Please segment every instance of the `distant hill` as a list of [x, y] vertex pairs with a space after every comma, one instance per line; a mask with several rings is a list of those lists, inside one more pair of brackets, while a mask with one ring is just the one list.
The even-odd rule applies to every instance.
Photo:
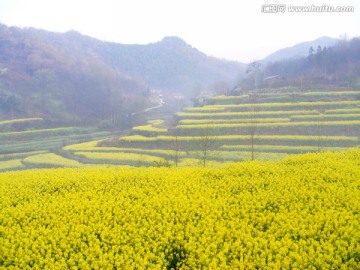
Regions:
[[0, 106], [0, 119], [11, 116], [30, 116], [53, 117], [61, 119], [106, 119], [115, 114], [125, 114], [144, 108], [149, 98], [149, 89], [156, 88], [169, 93], [181, 93], [187, 97], [192, 98], [194, 89], [199, 85], [203, 87], [222, 81], [232, 84], [244, 71], [246, 65], [236, 62], [228, 61], [207, 56], [177, 37], [166, 37], [162, 41], [146, 45], [127, 45], [101, 41], [81, 34], [74, 31], [63, 33], [57, 33], [31, 28], [8, 27], [0, 24]]
[[279, 61], [299, 58], [308, 56], [309, 52], [309, 48], [312, 47], [316, 51], [318, 47], [319, 46], [323, 47], [321, 48], [332, 46], [339, 42], [339, 39], [337, 39], [329, 37], [321, 37], [312, 41], [302, 42], [295, 45], [294, 46], [281, 49], [271, 54], [263, 59], [262, 62], [266, 63]]
[[166, 91], [176, 90], [190, 95], [196, 85], [201, 84], [206, 85], [221, 81], [225, 81], [233, 84], [245, 70], [245, 65], [237, 62], [228, 61], [208, 56], [194, 48], [178, 37], [166, 37], [159, 42], [146, 45], [125, 45], [113, 43], [108, 43], [103, 48], [96, 50], [106, 64], [117, 70], [123, 71], [133, 76], [143, 79], [150, 87], [163, 89]]

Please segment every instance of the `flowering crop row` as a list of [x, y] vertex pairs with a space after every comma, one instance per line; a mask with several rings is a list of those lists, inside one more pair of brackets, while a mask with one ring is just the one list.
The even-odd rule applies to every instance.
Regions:
[[195, 112], [199, 112], [222, 111], [249, 111], [252, 107], [259, 111], [266, 110], [283, 110], [289, 109], [294, 110], [298, 110], [311, 108], [315, 109], [324, 109], [322, 110], [330, 109], [343, 108], [347, 106], [351, 106], [351, 107], [359, 105], [360, 101], [350, 100], [352, 101], [341, 101], [327, 102], [323, 101], [315, 102], [282, 102], [274, 103], [276, 102], [268, 103], [239, 104], [221, 105], [209, 105], [201, 107], [193, 107], [185, 108], [184, 111]]
[[339, 121], [360, 120], [360, 114], [358, 113], [354, 113], [350, 114], [330, 114], [310, 115], [297, 115], [291, 116], [291, 121], [338, 121]]
[[26, 158], [22, 161], [26, 164], [38, 166], [44, 166], [63, 167], [81, 167], [84, 165], [83, 164], [75, 160], [70, 159], [57, 155], [53, 153], [44, 153], [46, 154], [41, 154], [30, 156]]
[[163, 120], [150, 120], [147, 125], [137, 126], [133, 127], [132, 130], [144, 135], [150, 135], [163, 134], [167, 133], [168, 130], [166, 128], [162, 128], [158, 127], [156, 127], [164, 122]]
[[[197, 124], [216, 124], [220, 123], [224, 124], [231, 123], [237, 123], [235, 124], [242, 123], [249, 123], [250, 121], [260, 123], [277, 123], [290, 122], [291, 118], [254, 118], [252, 119], [248, 118], [244, 118], [236, 119], [238, 118], [228, 119], [220, 119], [204, 118], [202, 119], [188, 119], [180, 120], [179, 123], [180, 125]], [[310, 116], [313, 117], [315, 116]]]
[[205, 124], [189, 124], [185, 125], [181, 124], [176, 127], [182, 129], [203, 129], [212, 128], [214, 129], [219, 128], [224, 129], [228, 128], [245, 127], [251, 126], [251, 125], [259, 127], [293, 127], [297, 126], [308, 127], [314, 127], [315, 125], [319, 125], [325, 127], [334, 127], [351, 126], [349, 127], [356, 126], [360, 126], [360, 120], [348, 121], [322, 121], [316, 122], [312, 121], [294, 122], [273, 122], [267, 123], [257, 122], [256, 123], [257, 119], [252, 119], [250, 123], [227, 123], [221, 124], [223, 123]]
[[[185, 119], [204, 119], [202, 118], [209, 119], [207, 118], [216, 119], [229, 119], [238, 118], [236, 119], [245, 118], [249, 118], [254, 116], [254, 113], [248, 112], [218, 112], [214, 113], [196, 112], [179, 112], [175, 114], [178, 118]], [[260, 111], [256, 112], [256, 117], [268, 117], [272, 118], [279, 117], [279, 118], [284, 117], [289, 117], [293, 115], [318, 115], [318, 111], [308, 110], [295, 110], [291, 111]]]
[[360, 108], [350, 108], [346, 109], [342, 109], [326, 110], [325, 113], [328, 114], [359, 114], [360, 112]]
[[[230, 149], [221, 149], [214, 151], [213, 152], [209, 151], [209, 159], [214, 158], [212, 159], [219, 160], [225, 162], [237, 162], [251, 160], [252, 156], [251, 147], [248, 149], [241, 150], [235, 151], [227, 151]], [[254, 149], [254, 157], [256, 160], [265, 161], [276, 161], [280, 160], [284, 158], [289, 155], [286, 153], [274, 152], [268, 152], [264, 151], [260, 152]]]
[[252, 119], [247, 122], [241, 123], [231, 123], [191, 124], [180, 124], [176, 127], [179, 130], [180, 134], [194, 136], [198, 135], [205, 131], [211, 132], [214, 135], [223, 135], [250, 134], [254, 132], [258, 135], [271, 135], [275, 133], [291, 135], [311, 135], [315, 136], [340, 135], [348, 135], [357, 136], [360, 132], [360, 120], [346, 121], [320, 121], [307, 121], [285, 122], [257, 122], [257, 119]]
[[[300, 99], [303, 101], [311, 101], [315, 99], [315, 97], [317, 101], [324, 101], [328, 99], [334, 100], [335, 98], [337, 101], [344, 100], [359, 99], [360, 95], [359, 91], [325, 91], [319, 92], [315, 91], [305, 92], [292, 92], [286, 92], [276, 93], [272, 92], [260, 93], [255, 93], [252, 95], [257, 101], [264, 102], [284, 101], [289, 100]], [[248, 103], [252, 101], [249, 95], [231, 96], [226, 96], [222, 95], [209, 98], [208, 101], [209, 104], [213, 104], [215, 103], [219, 105], [226, 104]]]
[[320, 92], [312, 91], [311, 92], [301, 93], [300, 96], [315, 96], [321, 98], [321, 97], [332, 96], [349, 96], [353, 98], [357, 98], [360, 97], [360, 92], [358, 91], [324, 91]]
[[[319, 146], [299, 146], [277, 145], [255, 145], [254, 147], [254, 151], [259, 152], [265, 152], [286, 153], [293, 153], [300, 154], [298, 153], [316, 152], [319, 150]], [[222, 145], [220, 148], [224, 150], [231, 151], [247, 151], [251, 150], [252, 146], [250, 145]], [[338, 151], [345, 150], [345, 148], [341, 147], [326, 147], [327, 152], [328, 151]]]
[[[174, 154], [174, 150], [172, 149], [155, 149], [135, 148], [127, 148], [107, 147], [95, 147], [91, 149], [81, 149], [82, 152], [105, 152], [118, 153], [120, 152], [125, 153], [129, 153], [142, 154], [160, 157], [167, 158], [172, 158]], [[176, 154], [180, 157], [185, 155], [185, 152], [179, 150]]]
[[82, 151], [84, 152], [75, 152], [74, 154], [85, 158], [90, 161], [98, 163], [110, 163], [136, 165], [153, 165], [157, 162], [165, 162], [165, 159], [158, 157], [150, 155], [133, 153], [117, 152], [88, 152]]
[[232, 96], [218, 95], [220, 96], [216, 96], [209, 99], [212, 100], [216, 101], [227, 100], [234, 100], [239, 101], [237, 100], [245, 99], [249, 98], [249, 95], [242, 95], [236, 96]]
[[24, 164], [23, 164], [21, 159], [10, 159], [12, 160], [0, 161], [0, 171], [10, 170], [19, 169], [24, 167]]
[[[283, 145], [314, 145], [317, 139], [315, 136], [295, 135], [258, 135], [254, 138], [257, 144], [277, 144], [281, 143]], [[130, 142], [134, 143], [138, 142], [142, 142], [146, 143], [151, 142], [174, 142], [176, 139], [180, 142], [190, 142], [194, 141], [201, 140], [201, 136], [179, 136], [176, 138], [172, 136], [167, 136], [147, 137], [139, 135], [133, 135], [131, 136], [125, 136], [118, 139], [122, 142]], [[321, 136], [321, 138], [323, 145], [328, 146], [340, 144], [346, 146], [354, 146], [358, 144], [358, 138], [354, 136]], [[212, 138], [226, 144], [230, 142], [234, 144], [244, 143], [248, 143], [249, 139], [249, 135], [222, 135], [218, 136], [215, 136]]]
[[66, 135], [80, 133], [84, 132], [84, 128], [70, 127], [64, 127], [64, 128], [42, 129], [17, 132], [6, 132], [0, 133], [0, 140], [9, 140], [11, 141], [19, 139], [19, 140], [26, 139], [31, 139], [35, 137], [33, 136], [44, 136], [42, 137], [57, 135]]
[[28, 122], [43, 121], [43, 119], [41, 118], [23, 118], [21, 119], [16, 119], [8, 120], [4, 120], [0, 121], [0, 126], [3, 125], [7, 124], [20, 123]]
[[96, 140], [94, 141], [90, 141], [82, 143], [74, 144], [63, 147], [63, 150], [68, 151], [76, 151], [81, 150], [97, 148], [95, 147], [102, 141], [100, 140]]
[[160, 125], [164, 123], [165, 121], [160, 119], [156, 119], [154, 120], [150, 120], [149, 119], [148, 124], [152, 124], [154, 126]]
[[14, 153], [8, 154], [0, 154], [0, 160], [6, 160], [20, 158], [24, 158], [33, 155], [39, 154], [43, 154], [47, 152], [48, 151], [29, 151], [27, 152]]

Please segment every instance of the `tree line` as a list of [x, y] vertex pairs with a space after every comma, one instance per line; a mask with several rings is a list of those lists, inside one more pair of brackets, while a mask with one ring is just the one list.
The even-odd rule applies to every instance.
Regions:
[[342, 40], [334, 46], [330, 47], [310, 47], [306, 57], [278, 61], [265, 64], [260, 61], [254, 61], [248, 65], [247, 76], [241, 81], [239, 86], [243, 89], [271, 88], [275, 87], [292, 86], [301, 88], [308, 87], [313, 87], [317, 85], [330, 85], [339, 87], [356, 88], [360, 88], [360, 38], [354, 38], [350, 40]]

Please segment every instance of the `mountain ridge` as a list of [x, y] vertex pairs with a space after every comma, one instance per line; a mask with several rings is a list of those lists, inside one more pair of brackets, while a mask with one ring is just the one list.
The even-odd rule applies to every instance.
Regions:
[[312, 47], [316, 51], [318, 47], [319, 46], [324, 47], [328, 47], [336, 45], [340, 40], [338, 39], [333, 38], [325, 36], [318, 38], [314, 40], [297, 43], [295, 45], [288, 47], [280, 49], [270, 54], [261, 60], [261, 62], [267, 63], [271, 62], [275, 62], [277, 61], [294, 59], [304, 57], [308, 55], [310, 47]]

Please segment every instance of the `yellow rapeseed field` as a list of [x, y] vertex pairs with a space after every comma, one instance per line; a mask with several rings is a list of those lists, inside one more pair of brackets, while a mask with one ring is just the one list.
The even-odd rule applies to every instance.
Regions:
[[290, 157], [278, 162], [249, 162], [229, 164], [219, 168], [118, 168], [50, 169], [0, 173], [0, 269], [235, 269], [360, 269], [360, 148], [343, 152], [299, 155]]
[[23, 160], [25, 164], [26, 163], [32, 165], [54, 166], [61, 167], [81, 167], [85, 165], [75, 160], [70, 159], [66, 158], [63, 157], [53, 153], [45, 153], [43, 154], [33, 155], [28, 157]]

